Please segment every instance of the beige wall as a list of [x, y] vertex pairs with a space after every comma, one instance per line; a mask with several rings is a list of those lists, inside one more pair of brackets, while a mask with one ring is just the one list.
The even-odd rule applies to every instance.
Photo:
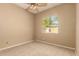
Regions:
[[[32, 14], [28, 12], [23, 9], [22, 9], [19, 7], [13, 4], [0, 4], [0, 48], [9, 47], [7, 46], [17, 45], [15, 44], [20, 43], [30, 41], [33, 39], [33, 15]], [[8, 45], [7, 43], [8, 41]]]
[[76, 20], [77, 18], [76, 23], [76, 55], [78, 55], [79, 57], [79, 4], [77, 4], [76, 13], [76, 18], [77, 16]]
[[[50, 43], [62, 45], [69, 47], [70, 47], [74, 48], [75, 46], [75, 19], [76, 21], [75, 17], [76, 19], [75, 15], [76, 17], [75, 12], [75, 8], [76, 10], [75, 4], [63, 4], [65, 5], [61, 5], [57, 7], [49, 9], [46, 11], [40, 13], [36, 15], [36, 19], [35, 22], [36, 30], [35, 28], [36, 33], [35, 36], [36, 40], [42, 40]], [[41, 26], [42, 18], [47, 16], [58, 16], [59, 18], [60, 27], [59, 28], [59, 33], [58, 34], [50, 33], [43, 33], [42, 30], [42, 24]]]

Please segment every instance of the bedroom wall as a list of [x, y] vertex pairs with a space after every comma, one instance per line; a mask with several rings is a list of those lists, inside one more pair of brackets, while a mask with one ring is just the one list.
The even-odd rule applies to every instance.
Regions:
[[34, 32], [33, 27], [33, 15], [25, 10], [13, 4], [0, 4], [0, 48], [3, 48], [18, 44], [18, 43], [29, 42], [27, 41], [32, 41], [33, 37], [33, 30]]
[[76, 55], [78, 55], [79, 57], [79, 3], [77, 3], [76, 6], [77, 6], [76, 11]]
[[[73, 48], [75, 48], [75, 26], [76, 14], [75, 16], [76, 12], [76, 8], [75, 4], [65, 4], [58, 6], [47, 10], [38, 14], [35, 15], [36, 19], [35, 20], [35, 32], [36, 30], [35, 35], [36, 40], [48, 42], [48, 43], [61, 45]], [[60, 25], [59, 29], [59, 33], [58, 34], [52, 33], [43, 33], [42, 30], [42, 24], [41, 23], [43, 18], [47, 16], [58, 16]]]

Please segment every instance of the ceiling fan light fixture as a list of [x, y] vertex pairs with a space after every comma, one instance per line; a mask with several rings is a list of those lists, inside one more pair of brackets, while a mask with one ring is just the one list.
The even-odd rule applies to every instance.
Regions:
[[36, 10], [34, 9], [38, 8], [38, 6], [34, 6], [33, 9]]
[[39, 12], [39, 7], [43, 7], [47, 5], [46, 3], [30, 3], [28, 9], [27, 10], [31, 12], [32, 11], [33, 11], [36, 12], [34, 11]]

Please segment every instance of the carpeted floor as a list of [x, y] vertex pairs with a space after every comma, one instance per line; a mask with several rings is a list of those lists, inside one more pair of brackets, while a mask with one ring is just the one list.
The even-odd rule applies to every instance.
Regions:
[[16, 47], [2, 51], [0, 52], [0, 56], [71, 56], [75, 55], [75, 52], [71, 50], [58, 47], [45, 44], [38, 42], [33, 42], [28, 44], [27, 44]]

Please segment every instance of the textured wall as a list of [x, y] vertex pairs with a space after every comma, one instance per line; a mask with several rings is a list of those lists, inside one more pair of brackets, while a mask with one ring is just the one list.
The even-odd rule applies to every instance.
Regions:
[[75, 54], [79, 56], [79, 3], [77, 4], [76, 13], [76, 18], [77, 16], [76, 21], [76, 53], [78, 54]]
[[32, 14], [17, 6], [13, 4], [0, 4], [0, 48], [6, 47], [10, 46], [15, 45], [18, 43], [20, 43], [30, 41], [33, 39], [33, 15]]
[[[74, 48], [75, 46], [75, 28], [76, 14], [76, 8], [75, 4], [65, 4], [61, 5], [57, 7], [49, 9], [36, 15], [35, 26], [36, 26], [35, 31], [36, 31], [35, 36], [36, 40], [41, 40], [46, 41], [50, 43], [58, 44], [70, 47]], [[42, 30], [42, 24], [41, 26], [42, 18], [47, 16], [58, 16], [59, 18], [60, 27], [59, 28], [59, 33], [58, 34], [50, 33], [43, 33]]]

